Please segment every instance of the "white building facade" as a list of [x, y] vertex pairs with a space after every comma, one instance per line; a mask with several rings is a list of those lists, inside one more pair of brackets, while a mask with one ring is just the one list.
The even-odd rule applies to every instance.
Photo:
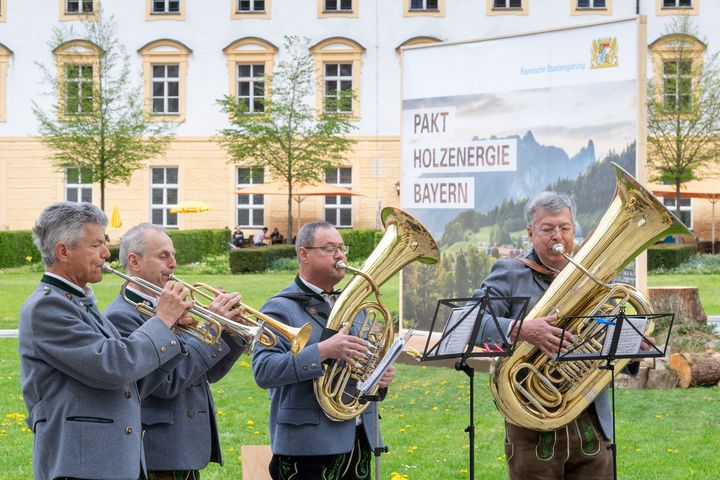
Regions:
[[[44, 206], [59, 200], [100, 202], [99, 188], [79, 169], [56, 170], [49, 161], [50, 153], [40, 141], [32, 102], [49, 112], [57, 99], [48, 84], [43, 84], [38, 63], [54, 69], [62, 54], [49, 48], [53, 27], [68, 27], [88, 15], [114, 16], [118, 26], [117, 36], [130, 55], [135, 80], [144, 86], [147, 115], [177, 122], [176, 137], [165, 156], [148, 159], [145, 166], [135, 172], [129, 185], [110, 185], [106, 191], [106, 210], [118, 206], [124, 226], [109, 229], [114, 240], [132, 225], [148, 220], [171, 228], [216, 228], [240, 224], [248, 236], [264, 226], [285, 228], [287, 201], [286, 197], [236, 195], [237, 188], [274, 180], [268, 172], [250, 170], [249, 165], [233, 165], [215, 138], [228, 123], [216, 100], [228, 94], [247, 100], [253, 108], [262, 110], [263, 76], [282, 58], [285, 35], [309, 36], [321, 88], [308, 102], [324, 109], [325, 88], [352, 88], [357, 95], [353, 103], [334, 106], [354, 116], [356, 144], [338, 168], [327, 171], [325, 180], [360, 192], [360, 196], [309, 198], [302, 203], [301, 218], [294, 217], [294, 225], [323, 218], [341, 227], [377, 228], [379, 208], [397, 204], [400, 172], [401, 46], [425, 42], [463, 40], [588, 23], [640, 14], [647, 17], [648, 43], [652, 48], [674, 15], [689, 14], [711, 50], [719, 43], [720, 2], [709, 0], [89, 0], [0, 0], [0, 229], [29, 229]], [[168, 210], [182, 200], [201, 200], [212, 206], [209, 212], [188, 216], [173, 215]], [[84, 77], [81, 69], [72, 71], [81, 86]]]

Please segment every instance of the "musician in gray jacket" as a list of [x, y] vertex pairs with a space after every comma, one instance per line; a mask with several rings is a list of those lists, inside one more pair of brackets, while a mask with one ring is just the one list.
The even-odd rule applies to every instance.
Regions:
[[[607, 391], [603, 391], [588, 409], [566, 426], [554, 431], [544, 432], [536, 431], [505, 422], [506, 433], [505, 448], [510, 480], [552, 480], [589, 479], [607, 480], [613, 478], [612, 452], [609, 448], [609, 440], [612, 436], [612, 416]], [[490, 273], [474, 296], [488, 295], [506, 297], [530, 297], [528, 309], [533, 307], [543, 295], [557, 274], [568, 262], [566, 258], [553, 252], [553, 245], [560, 243], [568, 253], [574, 249], [576, 203], [566, 195], [553, 192], [543, 192], [527, 203], [525, 210], [528, 233], [533, 248], [530, 252], [515, 258], [500, 259], [494, 263]], [[523, 321], [519, 339], [534, 345], [550, 357], [559, 351], [562, 329], [552, 325], [557, 319], [556, 313], [546, 317]], [[515, 320], [521, 316], [522, 302], [508, 302], [492, 303], [500, 325], [513, 340], [516, 335]], [[500, 338], [494, 323], [485, 317], [478, 335], [478, 343], [494, 343]], [[565, 345], [573, 341], [572, 336], [566, 332]]]
[[[370, 457], [376, 445], [375, 437], [376, 425], [374, 404], [356, 418], [344, 421], [332, 421], [324, 414], [313, 392], [313, 380], [324, 374], [323, 361], [330, 359], [339, 359], [355, 364], [355, 359], [364, 356], [368, 350], [366, 340], [340, 332], [323, 339], [323, 331], [336, 296], [335, 287], [343, 278], [345, 272], [334, 267], [338, 260], [346, 261], [344, 240], [332, 224], [325, 222], [314, 222], [303, 226], [296, 237], [296, 250], [299, 263], [299, 274], [291, 284], [264, 304], [261, 312], [290, 326], [299, 327], [308, 322], [312, 324], [312, 333], [306, 347], [295, 356], [291, 355], [289, 342], [280, 336], [274, 348], [257, 347], [252, 360], [253, 372], [258, 385], [269, 390], [271, 402], [269, 423], [273, 456], [269, 468], [273, 480], [316, 480], [326, 478], [340, 480], [364, 480], [370, 478]], [[388, 387], [395, 372], [391, 367], [381, 380], [380, 387]]]
[[34, 479], [40, 480], [61, 478], [137, 480], [143, 476], [142, 433], [140, 418], [140, 395], [137, 380], [146, 377], [140, 388], [153, 389], [185, 355], [181, 343], [169, 328], [177, 321], [187, 322], [183, 312], [191, 305], [184, 300], [186, 292], [182, 285], [172, 282], [165, 286], [158, 303], [157, 314], [129, 338], [123, 338], [98, 309], [89, 284], [101, 281], [103, 264], [109, 256], [104, 233], [107, 217], [99, 208], [87, 203], [58, 202], [46, 208], [41, 214], [33, 230], [34, 241], [42, 256], [46, 269], [39, 285], [22, 306], [19, 322], [19, 346], [22, 392], [28, 411], [27, 424], [34, 433], [33, 458]]
[[[199, 470], [205, 468], [210, 461], [222, 464], [222, 459], [213, 399], [209, 385], [224, 377], [248, 345], [242, 338], [223, 333], [217, 345], [210, 345], [186, 333], [177, 334], [186, 346], [188, 354], [155, 390], [142, 399], [142, 422], [145, 429], [144, 445], [146, 461], [150, 480], [174, 479], [179, 478], [191, 480], [200, 478]], [[176, 266], [175, 251], [172, 240], [161, 227], [144, 222], [123, 234], [120, 250], [120, 259], [128, 275], [140, 278], [161, 287], [167, 283]], [[124, 298], [122, 293], [105, 309], [105, 314], [123, 336], [130, 336], [149, 321], [149, 317], [141, 313]], [[217, 296], [208, 308], [214, 312], [229, 318], [243, 313], [239, 293], [224, 293]], [[133, 303], [145, 303], [153, 307], [156, 301], [153, 294], [132, 283], [126, 287], [124, 294]]]

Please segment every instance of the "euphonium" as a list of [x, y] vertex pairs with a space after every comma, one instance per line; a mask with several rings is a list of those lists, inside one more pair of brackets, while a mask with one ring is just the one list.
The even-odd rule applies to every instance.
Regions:
[[[339, 360], [333, 360], [331, 364], [324, 367], [326, 374], [314, 380], [315, 396], [328, 418], [337, 421], [349, 420], [362, 413], [370, 404], [361, 401], [359, 393], [355, 387], [356, 383], [367, 379], [389, 348], [393, 341], [393, 328], [391, 314], [381, 302], [379, 288], [385, 281], [408, 264], [416, 260], [428, 264], [435, 264], [439, 259], [439, 249], [431, 235], [420, 222], [400, 209], [387, 207], [381, 211], [381, 217], [386, 230], [384, 236], [360, 269], [354, 269], [341, 261], [336, 264], [336, 268], [347, 270], [355, 274], [337, 299], [326, 324], [327, 329], [339, 331], [352, 323], [361, 312], [366, 313], [361, 326], [349, 333], [369, 340], [370, 350], [368, 357], [357, 361], [360, 367], [354, 368]], [[365, 300], [370, 294], [375, 294], [375, 301]], [[377, 393], [373, 390], [369, 395]]]
[[[525, 318], [529, 321], [558, 312], [557, 327], [565, 329], [576, 337], [576, 344], [589, 340], [582, 348], [588, 353], [599, 352], [602, 347], [602, 339], [595, 339], [601, 327], [571, 317], [615, 314], [621, 308], [628, 307], [641, 315], [651, 313], [650, 305], [641, 293], [630, 285], [609, 283], [634, 258], [659, 239], [670, 234], [692, 235], [687, 228], [633, 177], [614, 163], [616, 176], [616, 190], [613, 200], [593, 233], [583, 244], [571, 261], [559, 274], [542, 297]], [[578, 362], [553, 362], [537, 348], [525, 342], [519, 342], [513, 356], [499, 360], [491, 379], [491, 388], [497, 407], [510, 423], [536, 430], [547, 431], [562, 427], [582, 413], [611, 381], [612, 371], [598, 368], [602, 362], [598, 360]], [[617, 374], [630, 360], [615, 360], [613, 371]], [[650, 334], [654, 325], [649, 322], [644, 335]], [[555, 250], [555, 254], [564, 254], [561, 244]]]

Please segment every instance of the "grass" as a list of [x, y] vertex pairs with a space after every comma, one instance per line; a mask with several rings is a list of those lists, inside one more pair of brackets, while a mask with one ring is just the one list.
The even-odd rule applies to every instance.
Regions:
[[707, 315], [720, 315], [720, 274], [664, 274], [660, 275], [648, 275], [648, 286], [694, 286], [698, 287], [699, 292], [702, 305]]
[[[616, 395], [618, 418], [618, 457], [620, 477], [626, 480], [672, 479], [715, 480], [718, 474], [717, 449], [720, 444], [720, 391], [714, 387], [683, 390], [619, 390]], [[398, 364], [398, 374], [388, 397], [381, 406], [383, 436], [391, 451], [382, 457], [382, 479], [390, 479], [392, 471], [407, 476], [408, 480], [449, 479], [468, 479], [469, 440], [464, 430], [468, 425], [469, 387], [467, 377], [462, 373], [442, 368]], [[265, 391], [256, 386], [253, 380], [248, 358], [244, 357], [224, 379], [213, 386], [225, 463], [223, 468], [212, 464], [202, 473], [205, 479], [241, 478], [242, 465], [240, 446], [250, 444], [268, 444], [268, 403]], [[20, 391], [17, 339], [0, 339], [0, 469], [3, 479], [31, 479], [31, 462], [32, 436], [22, 420], [26, 414]], [[475, 382], [476, 408], [476, 477], [485, 480], [503, 480], [507, 478], [503, 448], [503, 420], [493, 406], [486, 374], [477, 374]]]

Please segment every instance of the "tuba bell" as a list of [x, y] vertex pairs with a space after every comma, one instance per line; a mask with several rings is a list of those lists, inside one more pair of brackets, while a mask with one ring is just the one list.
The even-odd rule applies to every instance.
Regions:
[[[534, 307], [526, 316], [527, 321], [546, 316], [557, 310], [558, 320], [555, 326], [565, 329], [576, 337], [576, 346], [585, 342], [582, 348], [585, 353], [599, 353], [603, 340], [595, 338], [600, 332], [601, 326], [589, 325], [581, 319], [568, 317], [612, 315], [626, 307], [641, 315], [652, 313], [650, 305], [643, 295], [630, 285], [610, 283], [634, 258], [659, 239], [670, 234], [692, 235], [687, 228], [632, 176], [613, 162], [616, 176], [616, 189], [614, 197], [594, 232], [584, 243], [573, 258], [565, 256], [570, 262], [560, 273]], [[545, 431], [554, 430], [568, 424], [585, 410], [611, 381], [612, 371], [598, 368], [603, 362], [599, 360], [576, 362], [554, 362], [537, 348], [526, 342], [519, 342], [513, 355], [499, 360], [490, 382], [492, 394], [498, 408], [507, 421], [513, 424], [535, 430]], [[622, 359], [614, 362], [614, 373], [618, 374], [630, 360]], [[561, 244], [554, 247], [555, 254], [564, 254]], [[653, 327], [651, 321], [643, 335], [651, 334]]]
[[[361, 326], [349, 333], [369, 340], [369, 356], [357, 362], [359, 366], [354, 368], [339, 359], [323, 367], [326, 373], [313, 381], [315, 396], [327, 417], [335, 421], [349, 420], [362, 413], [370, 404], [363, 401], [355, 385], [367, 379], [387, 352], [394, 339], [392, 317], [389, 311], [381, 302], [379, 287], [389, 278], [408, 264], [416, 260], [426, 264], [435, 264], [439, 259], [439, 249], [431, 235], [421, 223], [410, 215], [397, 208], [387, 207], [381, 211], [381, 217], [386, 230], [384, 236], [360, 269], [353, 268], [341, 261], [336, 264], [336, 268], [349, 271], [355, 275], [346, 286], [336, 301], [326, 324], [326, 328], [338, 331], [352, 324], [361, 312], [366, 313]], [[374, 293], [375, 301], [365, 299]], [[367, 394], [372, 395], [377, 391], [377, 387]]]

